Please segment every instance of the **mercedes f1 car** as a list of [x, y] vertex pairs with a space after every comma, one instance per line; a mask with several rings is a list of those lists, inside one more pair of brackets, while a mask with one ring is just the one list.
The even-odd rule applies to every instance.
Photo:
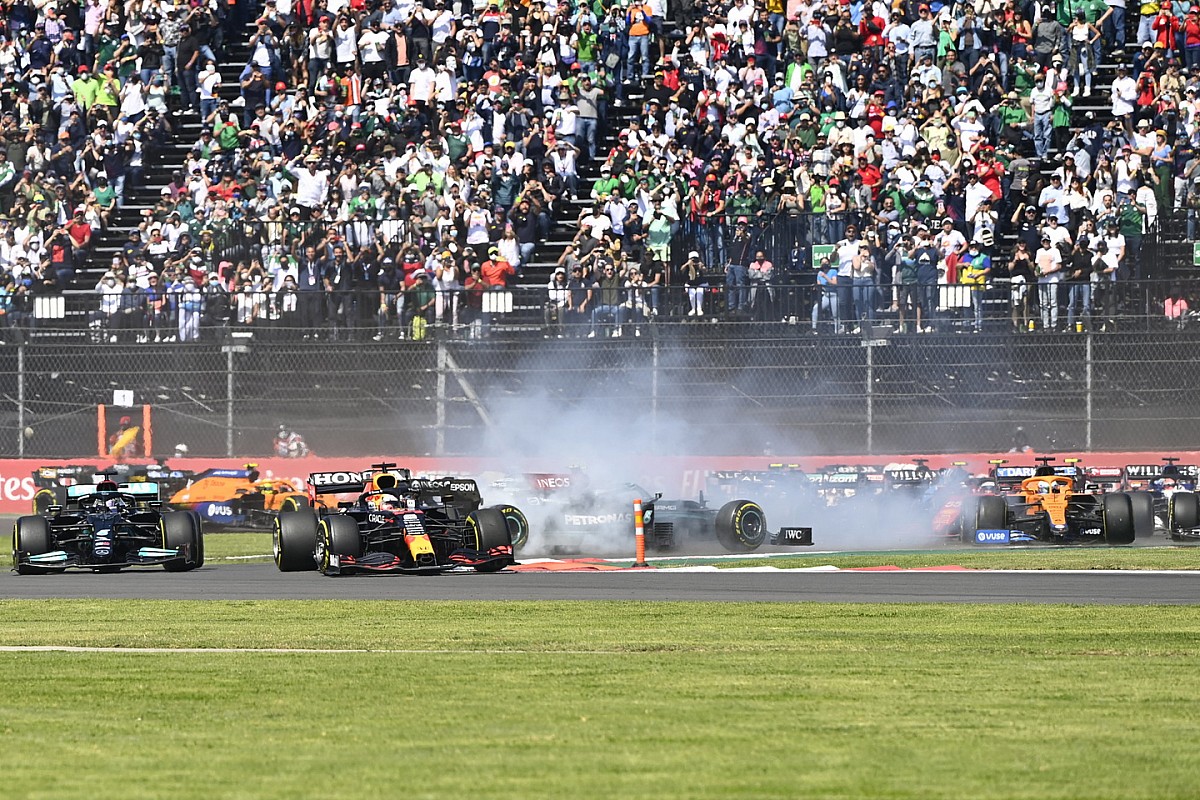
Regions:
[[199, 474], [186, 486], [175, 492], [168, 501], [172, 508], [194, 510], [207, 524], [227, 528], [247, 528], [270, 529], [278, 512], [297, 511], [312, 505], [309, 496], [284, 479], [262, 478], [255, 464], [247, 464], [241, 469], [209, 469]]
[[[555, 554], [631, 552], [634, 533], [634, 500], [642, 500], [646, 549], [653, 551], [673, 551], [716, 543], [729, 552], [750, 552], [765, 544], [800, 546], [812, 545], [812, 528], [783, 528], [773, 534], [768, 527], [765, 512], [759, 503], [743, 499], [732, 499], [718, 507], [709, 506], [702, 491], [697, 499], [663, 499], [661, 493], [652, 493], [633, 482], [591, 483], [585, 474], [576, 472], [569, 474], [536, 473], [525, 476], [525, 480], [506, 478], [492, 484], [514, 494], [524, 492], [522, 503], [529, 503], [530, 514], [538, 524], [537, 538], [530, 544], [524, 537], [514, 539], [516, 545]], [[750, 472], [726, 473], [721, 477], [733, 491], [746, 487]]]
[[13, 530], [13, 566], [20, 575], [79, 569], [100, 572], [116, 572], [126, 567], [160, 565], [170, 572], [190, 571], [204, 564], [204, 543], [200, 520], [188, 511], [162, 512], [158, 485], [152, 482], [117, 483], [111, 480], [112, 473], [100, 473], [102, 480], [97, 484], [77, 484], [67, 487], [65, 504], [48, 506], [45, 515], [18, 517]]
[[275, 563], [282, 572], [316, 569], [326, 575], [357, 573], [438, 573], [466, 565], [480, 572], [495, 572], [515, 563], [513, 555], [513, 531], [528, 527], [523, 514], [515, 506], [483, 507], [476, 481], [452, 476], [435, 479], [413, 478], [408, 470], [396, 468], [396, 464], [382, 463], [364, 472], [327, 472], [311, 474], [307, 480], [315, 501], [320, 495], [353, 494], [355, 499], [337, 503], [337, 509], [314, 507], [282, 512], [274, 519], [273, 546]]
[[193, 472], [170, 468], [164, 462], [145, 465], [132, 465], [120, 464], [105, 468], [92, 465], [76, 465], [38, 468], [33, 474], [35, 490], [33, 501], [33, 514], [44, 514], [49, 507], [55, 505], [62, 506], [66, 503], [68, 487], [78, 484], [96, 484], [109, 474], [117, 481], [130, 483], [147, 481], [156, 483], [160, 494], [169, 494], [187, 485], [193, 476]]
[[1097, 542], [1119, 545], [1131, 544], [1135, 537], [1133, 508], [1129, 495], [1124, 493], [1096, 494], [1080, 493], [1076, 487], [1081, 477], [1075, 465], [1051, 466], [1052, 457], [1039, 457], [1039, 466], [1033, 468], [998, 466], [992, 472], [1003, 493], [978, 497], [974, 507], [975, 516], [972, 525], [963, 525], [963, 541], [983, 545], [1032, 543], [1039, 542], [1063, 544]]

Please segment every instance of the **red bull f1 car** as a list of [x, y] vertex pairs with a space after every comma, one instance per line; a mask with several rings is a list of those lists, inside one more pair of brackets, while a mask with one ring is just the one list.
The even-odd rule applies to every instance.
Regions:
[[[314, 507], [280, 513], [274, 520], [273, 545], [275, 563], [280, 571], [316, 570], [327, 575], [362, 573], [435, 573], [468, 566], [479, 572], [495, 572], [513, 564], [513, 531], [527, 524], [522, 513], [514, 506], [483, 507], [476, 481], [464, 478], [413, 478], [409, 471], [384, 462], [364, 472], [348, 471], [313, 473], [308, 479]], [[317, 500], [321, 495], [353, 495], [353, 499], [338, 502], [336, 509], [321, 508]]]
[[17, 518], [13, 532], [13, 566], [19, 574], [55, 573], [70, 569], [115, 572], [127, 567], [160, 565], [169, 572], [192, 571], [204, 564], [204, 542], [200, 522], [194, 513], [163, 511], [157, 483], [143, 481], [118, 484], [111, 479], [112, 473], [100, 473], [102, 480], [96, 484], [77, 484], [65, 487], [66, 497], [63, 505], [53, 504], [47, 507], [44, 514]]

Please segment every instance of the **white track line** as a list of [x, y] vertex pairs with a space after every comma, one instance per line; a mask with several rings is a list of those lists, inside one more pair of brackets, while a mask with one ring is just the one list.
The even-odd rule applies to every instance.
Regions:
[[255, 654], [401, 654], [424, 655], [548, 655], [555, 654], [578, 655], [612, 655], [627, 654], [627, 651], [583, 650], [537, 650], [469, 649], [460, 650], [446, 649], [328, 649], [306, 648], [190, 648], [39, 645], [35, 646], [0, 646], [0, 652], [21, 653], [27, 652], [36, 653], [55, 652], [84, 653], [159, 654], [206, 654], [213, 653], [234, 654], [238, 653]]

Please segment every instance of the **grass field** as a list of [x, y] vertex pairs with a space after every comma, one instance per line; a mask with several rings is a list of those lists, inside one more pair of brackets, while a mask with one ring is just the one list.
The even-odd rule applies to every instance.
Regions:
[[1195, 798], [1200, 788], [1200, 710], [1193, 684], [1200, 647], [1200, 607], [1134, 607], [575, 603], [12, 601], [0, 603], [0, 644], [139, 647], [354, 648], [403, 651], [350, 653], [182, 653], [0, 652], [0, 762], [7, 798], [539, 797], [604, 798]]

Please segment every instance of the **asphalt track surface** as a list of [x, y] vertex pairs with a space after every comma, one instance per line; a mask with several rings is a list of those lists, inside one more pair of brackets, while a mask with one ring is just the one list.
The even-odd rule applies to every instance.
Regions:
[[669, 570], [550, 573], [533, 572], [485, 574], [457, 572], [433, 576], [396, 575], [327, 577], [314, 573], [279, 573], [272, 563], [206, 567], [191, 573], [170, 574], [160, 570], [133, 570], [111, 575], [84, 573], [26, 576], [0, 573], [0, 599], [176, 599], [209, 600], [323, 599], [398, 600], [598, 600], [764, 602], [869, 602], [1133, 604], [1200, 604], [1200, 572], [1093, 571], [837, 572], [782, 571], [778, 572], [673, 572]]

